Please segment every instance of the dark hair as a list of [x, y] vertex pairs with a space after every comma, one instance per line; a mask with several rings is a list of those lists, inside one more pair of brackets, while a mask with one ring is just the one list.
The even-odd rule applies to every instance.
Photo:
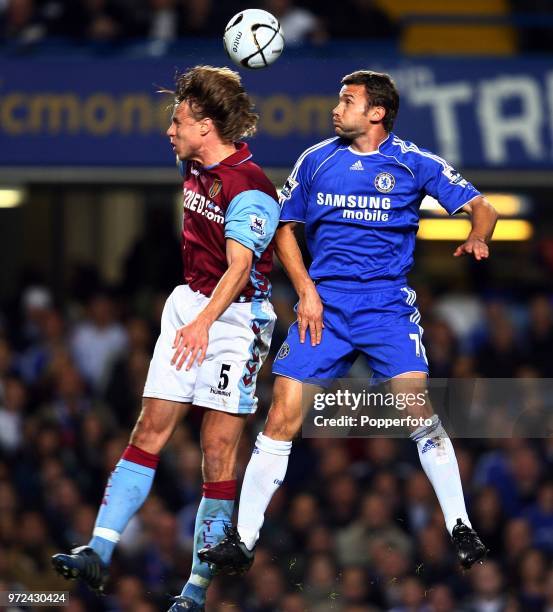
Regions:
[[395, 84], [391, 77], [387, 74], [366, 70], [359, 70], [344, 76], [340, 82], [345, 85], [353, 84], [365, 86], [369, 107], [381, 106], [387, 110], [382, 122], [384, 128], [388, 133], [392, 130], [399, 108], [399, 94]]
[[253, 112], [253, 103], [249, 96], [242, 86], [240, 74], [225, 67], [220, 68], [206, 65], [193, 68], [176, 77], [176, 91], [172, 92], [175, 96], [175, 105], [185, 101], [189, 104], [191, 112], [195, 119], [209, 118], [213, 121], [222, 140], [230, 142], [236, 141], [254, 134], [256, 130], [258, 115]]

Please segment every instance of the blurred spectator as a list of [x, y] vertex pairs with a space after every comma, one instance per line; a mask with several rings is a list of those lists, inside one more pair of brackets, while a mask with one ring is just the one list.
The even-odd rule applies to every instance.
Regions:
[[344, 565], [354, 564], [359, 565], [364, 565], [372, 562], [371, 553], [371, 547], [376, 541], [383, 542], [407, 554], [411, 552], [411, 543], [406, 534], [393, 523], [390, 509], [382, 498], [375, 493], [367, 493], [362, 500], [359, 518], [350, 525], [339, 530], [336, 535], [337, 543], [337, 553], [340, 563]]
[[81, 504], [77, 509], [73, 517], [69, 537], [70, 541], [76, 545], [84, 545], [88, 544], [95, 523], [97, 510], [93, 507], [89, 505]]
[[98, 293], [91, 298], [87, 310], [87, 318], [76, 325], [71, 340], [71, 348], [78, 367], [80, 371], [96, 392], [100, 392], [105, 384], [108, 373], [108, 369], [127, 347], [128, 340], [126, 331], [116, 319], [114, 302], [106, 293]]
[[423, 584], [418, 578], [412, 577], [408, 577], [401, 583], [401, 605], [392, 608], [392, 612], [430, 612], [430, 609], [428, 605], [425, 601], [425, 589]]
[[60, 576], [52, 576], [50, 556], [55, 553], [55, 549], [48, 538], [48, 528], [42, 515], [37, 512], [24, 512], [18, 519], [18, 532], [17, 547], [13, 548], [9, 557], [9, 578], [23, 584], [30, 590], [66, 590], [66, 582]]
[[[146, 534], [141, 549], [133, 560], [134, 569], [146, 586], [154, 592], [158, 592], [161, 588], [166, 592], [177, 592], [179, 588], [177, 577], [180, 573], [185, 573], [190, 568], [190, 552], [184, 550], [178, 539], [178, 527], [175, 515], [167, 511], [156, 514], [155, 520], [151, 523], [145, 524]], [[172, 575], [174, 583], [166, 578]]]
[[134, 425], [141, 407], [143, 391], [153, 348], [151, 331], [145, 319], [134, 317], [127, 322], [125, 332], [127, 336], [127, 348], [110, 366], [105, 389], [104, 398], [111, 407], [114, 415], [120, 426], [130, 428]]
[[337, 571], [333, 557], [327, 554], [322, 554], [318, 553], [311, 557], [306, 570], [304, 589], [304, 597], [307, 599], [310, 609], [313, 609], [329, 600], [337, 597], [337, 590], [336, 577]]
[[60, 370], [53, 382], [53, 401], [41, 410], [41, 416], [59, 424], [64, 443], [71, 446], [75, 444], [81, 419], [92, 409], [92, 402], [85, 392], [85, 385], [81, 375], [73, 365]]
[[147, 23], [147, 37], [154, 40], [167, 41], [175, 40], [178, 36], [182, 35], [183, 17], [182, 6], [175, 0], [149, 0], [149, 13]]
[[329, 23], [331, 36], [338, 38], [365, 38], [392, 39], [396, 34], [397, 30], [395, 25], [384, 11], [380, 8], [375, 0], [347, 0], [340, 4], [334, 4]]
[[46, 35], [46, 29], [44, 25], [40, 20], [34, 0], [8, 0], [5, 9], [5, 14], [2, 25], [2, 35], [0, 38], [4, 38], [22, 45], [30, 45], [38, 42]]
[[545, 557], [543, 553], [537, 550], [528, 550], [522, 557], [519, 563], [518, 572], [519, 598], [525, 610], [542, 610], [544, 603], [544, 594], [545, 578], [547, 565]]
[[381, 588], [384, 606], [387, 609], [400, 605], [402, 594], [402, 590], [401, 586], [409, 571], [412, 566], [412, 562], [407, 553], [399, 549], [392, 543], [383, 538], [380, 539], [376, 538], [371, 545], [370, 556], [372, 560], [372, 567]]
[[254, 573], [248, 581], [251, 589], [251, 595], [247, 607], [252, 612], [268, 612], [272, 610], [277, 609], [285, 591], [282, 573], [276, 565], [267, 564]]
[[329, 441], [325, 440], [324, 450], [319, 457], [318, 467], [320, 477], [326, 480], [342, 474], [348, 469], [350, 462], [348, 450], [345, 446], [344, 441], [340, 440]]
[[306, 493], [297, 495], [292, 501], [288, 517], [288, 525], [294, 540], [294, 548], [301, 550], [306, 544], [309, 530], [311, 526], [320, 522], [320, 510], [316, 498], [313, 496]]
[[477, 469], [477, 482], [482, 485], [490, 485], [496, 488], [500, 496], [503, 509], [507, 516], [513, 516], [520, 512], [522, 506], [532, 502], [535, 496], [541, 473], [539, 458], [534, 449], [524, 444], [520, 447], [516, 439], [508, 440], [504, 442], [509, 445], [506, 452], [494, 452], [483, 456]]
[[505, 609], [507, 602], [507, 598], [503, 588], [503, 582], [501, 572], [496, 562], [489, 561], [484, 564], [476, 564], [472, 569], [470, 576], [474, 594], [468, 597], [465, 608], [467, 612], [499, 612]]
[[549, 569], [546, 579], [544, 587], [545, 600], [544, 607], [544, 612], [553, 612], [553, 569]]
[[451, 590], [447, 585], [441, 584], [434, 584], [428, 593], [428, 599], [432, 612], [450, 612], [456, 608], [453, 595]]
[[120, 577], [115, 585], [116, 589], [113, 598], [115, 601], [117, 608], [123, 612], [135, 612], [138, 606], [142, 603], [144, 596], [144, 588], [138, 577], [129, 575], [125, 575]]
[[57, 356], [67, 350], [65, 334], [65, 324], [62, 314], [54, 309], [48, 309], [42, 313], [34, 328], [33, 338], [18, 360], [17, 369], [27, 384], [41, 383], [46, 375]]
[[340, 474], [328, 481], [328, 486], [325, 492], [327, 503], [326, 513], [327, 519], [333, 527], [343, 527], [351, 522], [358, 507], [358, 488], [356, 483], [352, 476], [348, 474]]
[[23, 421], [27, 400], [27, 392], [26, 388], [18, 378], [10, 377], [4, 380], [2, 397], [0, 397], [0, 449], [3, 449], [11, 453], [15, 453], [19, 448], [22, 442]]
[[279, 21], [281, 25], [285, 40], [286, 46], [295, 46], [306, 42], [315, 43], [321, 43], [326, 41], [328, 37], [323, 21], [317, 16], [306, 8], [298, 6], [291, 0], [265, 0], [265, 9], [274, 15]]
[[307, 603], [300, 593], [287, 593], [282, 597], [280, 607], [280, 612], [305, 612]]
[[220, 4], [210, 0], [182, 0], [184, 20], [183, 23], [183, 31], [186, 36], [208, 36], [221, 37], [227, 24], [230, 19], [238, 10], [236, 1], [230, 0]]
[[539, 295], [532, 299], [529, 312], [530, 316], [528, 335], [528, 352], [529, 362], [538, 372], [540, 376], [549, 378], [553, 376], [553, 307], [550, 300], [544, 295]]
[[431, 511], [436, 502], [435, 494], [425, 473], [421, 470], [414, 470], [410, 476], [406, 479], [405, 486], [405, 497], [407, 504], [407, 516], [408, 526], [412, 533], [417, 533], [429, 523]]
[[343, 605], [365, 605], [372, 599], [374, 600], [377, 596], [374, 592], [374, 581], [370, 581], [369, 576], [365, 569], [360, 566], [353, 566], [347, 566], [343, 569], [340, 584], [340, 591], [341, 601]]
[[85, 27], [83, 35], [90, 40], [100, 42], [114, 41], [120, 38], [124, 35], [124, 25], [125, 17], [114, 0], [81, 0], [80, 5], [82, 23]]
[[521, 352], [516, 350], [516, 334], [515, 329], [502, 304], [494, 302], [487, 305], [487, 312], [489, 337], [479, 349], [477, 353], [477, 368], [480, 376], [491, 378], [511, 378], [515, 376], [517, 368], [522, 364]]
[[449, 582], [455, 566], [455, 561], [453, 557], [450, 542], [446, 539], [447, 531], [441, 526], [430, 524], [419, 532], [419, 537], [417, 549], [421, 563], [417, 566], [419, 574], [430, 582]]
[[43, 336], [43, 332], [45, 325], [45, 320], [52, 306], [52, 297], [50, 292], [47, 288], [40, 286], [30, 286], [23, 291], [22, 301], [23, 318], [21, 326], [20, 335], [23, 347], [42, 341]]
[[14, 362], [12, 349], [7, 339], [0, 336], [0, 394], [2, 394], [6, 376], [13, 372], [14, 368]]
[[471, 505], [471, 522], [486, 544], [494, 554], [499, 554], [503, 547], [503, 540], [502, 527], [504, 523], [504, 517], [500, 499], [496, 489], [490, 486], [486, 486], [478, 494]]
[[307, 545], [306, 551], [311, 555], [316, 554], [333, 554], [335, 545], [333, 532], [329, 528], [322, 524], [312, 528]]
[[533, 536], [533, 544], [553, 556], [553, 481], [547, 481], [540, 486], [537, 495], [537, 502], [529, 507], [524, 514], [532, 530]]
[[481, 323], [484, 313], [481, 301], [476, 295], [456, 292], [448, 292], [437, 300], [432, 312], [432, 314], [445, 322], [464, 346], [469, 342]]
[[168, 294], [178, 284], [182, 282], [182, 264], [180, 260], [180, 244], [174, 230], [174, 222], [170, 211], [167, 207], [153, 206], [147, 206], [145, 225], [146, 231], [135, 243], [128, 253], [125, 263], [125, 269], [123, 289], [127, 295], [141, 294], [155, 299], [154, 295], [158, 292], [163, 293], [159, 298], [158, 312], [153, 312], [152, 316], [158, 326], [161, 316], [161, 312]]
[[425, 343], [429, 343], [426, 351], [430, 370], [434, 378], [447, 378], [452, 376], [453, 367], [457, 357], [458, 351], [457, 341], [449, 325], [445, 321], [437, 320], [432, 322], [425, 328]]
[[503, 560], [506, 565], [512, 568], [517, 564], [522, 556], [531, 546], [531, 530], [527, 521], [519, 518], [510, 520], [506, 525], [504, 529], [504, 551]]

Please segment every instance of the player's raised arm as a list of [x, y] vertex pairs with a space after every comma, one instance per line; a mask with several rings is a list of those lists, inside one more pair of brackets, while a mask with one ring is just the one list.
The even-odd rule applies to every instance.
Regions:
[[455, 250], [454, 254], [455, 258], [465, 254], [472, 254], [476, 260], [486, 259], [489, 255], [489, 250], [488, 243], [493, 234], [498, 217], [498, 213], [490, 203], [482, 196], [478, 196], [463, 206], [462, 210], [470, 215], [472, 228], [466, 241]]
[[310, 331], [312, 345], [320, 344], [324, 326], [323, 319], [323, 306], [315, 286], [304, 264], [303, 259], [294, 231], [297, 223], [287, 222], [280, 225], [275, 235], [275, 251], [294, 287], [299, 298], [297, 311], [300, 342], [304, 343], [307, 329]]

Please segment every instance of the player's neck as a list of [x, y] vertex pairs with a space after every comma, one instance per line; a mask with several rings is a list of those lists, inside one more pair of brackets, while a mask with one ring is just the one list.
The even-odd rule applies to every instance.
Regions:
[[381, 143], [385, 141], [389, 134], [381, 128], [375, 131], [370, 131], [352, 140], [350, 145], [351, 149], [360, 153], [368, 153], [379, 150], [378, 149]]
[[236, 149], [235, 145], [232, 143], [223, 143], [221, 142], [204, 148], [198, 152], [194, 159], [199, 162], [203, 166], [211, 166], [220, 162], [235, 153]]

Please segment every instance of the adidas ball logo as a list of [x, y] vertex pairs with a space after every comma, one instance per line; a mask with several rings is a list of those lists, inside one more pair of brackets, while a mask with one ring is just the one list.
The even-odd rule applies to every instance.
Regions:
[[352, 170], [360, 171], [364, 170], [361, 160], [358, 160], [351, 165], [349, 169]]

